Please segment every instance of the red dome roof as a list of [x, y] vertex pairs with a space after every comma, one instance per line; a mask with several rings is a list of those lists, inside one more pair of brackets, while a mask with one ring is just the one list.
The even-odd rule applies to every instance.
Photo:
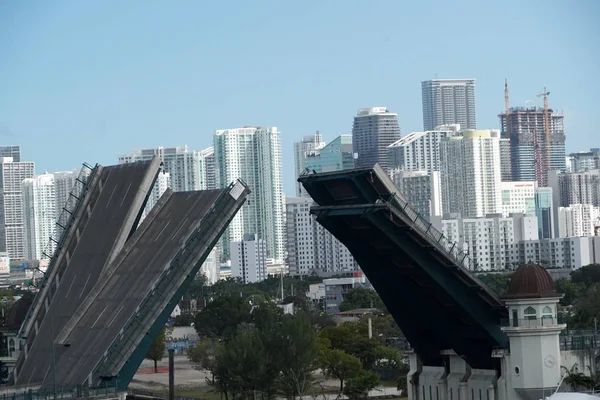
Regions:
[[527, 264], [518, 268], [513, 274], [509, 283], [507, 291], [503, 298], [510, 299], [542, 298], [546, 297], [556, 297], [560, 295], [556, 292], [553, 280], [549, 272], [542, 266], [535, 264]]

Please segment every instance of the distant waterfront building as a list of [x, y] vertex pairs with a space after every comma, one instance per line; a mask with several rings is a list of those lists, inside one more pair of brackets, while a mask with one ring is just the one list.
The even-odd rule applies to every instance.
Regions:
[[510, 217], [505, 218], [498, 214], [479, 218], [466, 218], [446, 219], [442, 220], [442, 232], [449, 241], [454, 242], [464, 251], [468, 253], [476, 262], [479, 270], [483, 271], [510, 269], [518, 260], [519, 255], [515, 252], [511, 252], [511, 246], [525, 240], [538, 240], [537, 218], [525, 216], [521, 214], [514, 214]]
[[310, 208], [314, 202], [308, 197], [287, 197], [286, 202], [286, 227], [287, 249], [287, 262], [290, 274], [294, 276], [310, 276], [313, 272], [320, 273], [339, 273], [357, 271], [359, 267], [348, 249], [328, 231], [316, 221], [316, 216], [310, 214]]
[[205, 149], [198, 152], [199, 154], [200, 188], [202, 190], [212, 190], [217, 188], [216, 175], [216, 168], [214, 150], [213, 146]]
[[558, 230], [560, 238], [571, 237], [575, 237], [594, 236], [595, 232], [595, 226], [600, 217], [600, 207], [595, 206], [588, 204], [573, 204], [568, 207], [558, 207]]
[[512, 165], [511, 154], [510, 139], [506, 138], [500, 138], [501, 176], [502, 181], [513, 181], [512, 174]]
[[522, 241], [513, 247], [513, 251], [519, 255], [518, 263], [521, 265], [527, 263], [538, 263], [546, 268], [555, 269], [561, 268], [570, 269], [577, 269], [587, 265], [600, 263], [600, 237], [572, 237], [568, 238], [560, 238], [546, 239], [531, 241]]
[[200, 269], [200, 273], [204, 275], [206, 279], [206, 284], [211, 285], [215, 284], [220, 278], [219, 274], [220, 266], [219, 260], [218, 247], [215, 246], [209, 254]]
[[440, 170], [440, 160], [439, 149], [441, 140], [447, 137], [458, 136], [460, 131], [460, 125], [451, 125], [447, 126], [441, 126], [432, 131], [420, 132], [412, 132], [391, 144], [388, 148], [388, 162], [391, 169], [400, 168], [398, 169], [413, 171], [424, 171], [431, 172]]
[[318, 173], [325, 172], [337, 171], [346, 169], [350, 169], [354, 167], [353, 149], [352, 135], [346, 134], [342, 134], [323, 147], [318, 151], [308, 155], [305, 159], [305, 167], [310, 171], [314, 171]]
[[20, 146], [16, 145], [12, 145], [14, 146], [0, 146], [0, 158], [8, 157], [12, 158], [13, 162], [20, 162], [21, 160]]
[[38, 260], [51, 257], [55, 248], [49, 248], [50, 242], [50, 238], [54, 232], [56, 220], [56, 210], [55, 179], [53, 174], [44, 174], [36, 177], [23, 180], [22, 185], [22, 196], [24, 235], [25, 259]]
[[535, 204], [536, 216], [538, 220], [538, 235], [539, 239], [549, 239], [555, 237], [554, 230], [555, 223], [554, 214], [553, 188], [549, 187], [537, 187], [535, 194]]
[[571, 165], [567, 172], [572, 172], [577, 173], [584, 172], [588, 170], [596, 169], [600, 168], [600, 149], [592, 149], [588, 152], [578, 152], [569, 154], [567, 158], [567, 162]]
[[423, 129], [426, 131], [434, 130], [438, 125], [459, 124], [464, 129], [477, 129], [476, 119], [475, 96], [475, 79], [435, 79], [422, 82], [422, 99], [423, 121]]
[[441, 188], [441, 181], [439, 171], [433, 171], [429, 174], [425, 171], [408, 171], [397, 169], [391, 171], [390, 176], [399, 190], [410, 204], [414, 210], [429, 220], [431, 216], [439, 216], [443, 215]]
[[55, 201], [56, 218], [58, 218], [63, 209], [66, 205], [79, 173], [78, 169], [73, 171], [61, 171], [53, 173], [54, 179]]
[[[512, 181], [538, 181], [539, 186], [546, 186], [548, 181], [548, 170], [566, 171], [564, 116], [549, 110], [550, 136], [549, 150], [550, 156], [550, 166], [547, 165], [547, 147], [545, 132], [545, 113], [543, 108], [534, 107], [530, 108], [516, 107], [510, 109], [509, 119], [510, 132], [506, 132], [506, 114], [499, 114], [501, 128], [504, 138], [510, 138], [511, 153]], [[538, 177], [536, 175], [535, 140], [536, 136], [539, 155]]]
[[536, 182], [501, 182], [502, 200], [502, 213], [504, 217], [508, 217], [512, 213], [522, 213], [530, 216], [535, 215], [535, 202]]
[[494, 130], [477, 130], [475, 131], [465, 131], [462, 136], [447, 137], [442, 139], [440, 146], [442, 198], [444, 213], [459, 213], [463, 218], [476, 217], [482, 217], [488, 214], [502, 213], [501, 179], [500, 164], [499, 132]]
[[[322, 136], [318, 131], [312, 135], [304, 136], [302, 140], [294, 143], [294, 153], [295, 175], [296, 180], [304, 171], [307, 168], [306, 161], [308, 157], [318, 155], [320, 150], [327, 144], [322, 140]], [[300, 183], [296, 181], [296, 196], [306, 196], [304, 189]]]
[[372, 167], [378, 163], [386, 171], [391, 167], [388, 162], [388, 146], [401, 138], [401, 132], [398, 120], [398, 115], [389, 111], [386, 107], [371, 107], [359, 109], [357, 114], [354, 118], [352, 134], [353, 151], [356, 155], [355, 166], [358, 168], [364, 168]]
[[206, 188], [201, 185], [200, 172], [200, 152], [191, 150], [186, 146], [180, 146], [176, 147], [162, 147], [142, 149], [135, 150], [132, 154], [124, 155], [119, 156], [119, 164], [151, 160], [157, 155], [163, 163], [163, 170], [169, 173], [171, 178], [171, 189], [176, 192], [183, 191], [201, 190]]
[[34, 162], [14, 162], [11, 157], [0, 158], [0, 166], [1, 170], [0, 181], [0, 252], [7, 252], [10, 258], [14, 260], [25, 258], [24, 234], [22, 194], [22, 181], [34, 177]]
[[590, 204], [596, 206], [600, 206], [600, 169], [595, 169], [577, 173], [561, 173], [558, 171], [549, 171], [549, 185], [553, 188], [556, 207], [567, 207], [573, 204]]
[[267, 278], [267, 250], [265, 241], [259, 238], [255, 235], [244, 235], [243, 241], [235, 241], [231, 242], [231, 271], [232, 277], [240, 277], [245, 284], [250, 283], [260, 282]]
[[241, 179], [250, 186], [251, 192], [245, 205], [240, 209], [223, 236], [222, 247], [223, 256], [227, 257], [229, 253], [229, 242], [241, 241], [245, 234], [255, 234], [266, 242], [267, 257], [282, 261], [285, 256], [285, 250], [284, 201], [282, 187], [281, 150], [279, 132], [276, 127], [244, 127], [242, 128], [217, 130], [214, 137], [214, 147], [217, 175], [217, 183], [219, 187], [225, 187], [237, 179]]

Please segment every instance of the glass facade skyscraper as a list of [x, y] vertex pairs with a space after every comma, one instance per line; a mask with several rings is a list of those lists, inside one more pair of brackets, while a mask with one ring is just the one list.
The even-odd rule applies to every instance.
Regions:
[[386, 171], [392, 168], [388, 161], [388, 146], [401, 138], [401, 133], [397, 114], [389, 112], [386, 107], [372, 107], [368, 108], [359, 109], [357, 115], [354, 119], [352, 134], [353, 147], [353, 151], [357, 156], [355, 163], [356, 168], [369, 168], [378, 163]]
[[337, 171], [345, 169], [350, 169], [354, 167], [352, 135], [346, 134], [342, 134], [325, 146], [316, 154], [309, 155], [306, 159], [306, 166], [310, 171], [314, 171], [318, 173], [325, 172]]

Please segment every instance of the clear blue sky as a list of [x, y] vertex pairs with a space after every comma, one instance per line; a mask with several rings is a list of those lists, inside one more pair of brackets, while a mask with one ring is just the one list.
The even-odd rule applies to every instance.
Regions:
[[113, 0], [0, 1], [0, 144], [21, 144], [25, 159], [35, 161], [37, 173], [76, 168], [82, 161], [116, 164], [118, 154], [142, 147], [186, 145], [199, 149], [211, 146], [213, 130], [248, 125], [275, 125], [282, 131], [285, 194], [293, 195], [293, 140], [320, 129], [327, 140], [351, 131], [352, 118], [358, 108], [383, 104], [398, 113], [403, 133], [422, 129], [420, 81], [433, 78], [477, 78], [477, 116], [479, 128], [498, 128], [497, 114], [503, 110], [503, 78], [509, 78], [512, 105], [522, 105], [548, 86], [551, 107], [565, 112], [568, 152], [600, 147], [597, 118], [600, 108], [599, 2], [595, 0], [559, 1], [552, 0], [456, 1], [351, 0], [191, 1]]

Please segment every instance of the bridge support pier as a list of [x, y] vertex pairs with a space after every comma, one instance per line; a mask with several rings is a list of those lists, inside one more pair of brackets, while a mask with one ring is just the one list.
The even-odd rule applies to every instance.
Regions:
[[473, 399], [501, 399], [497, 394], [497, 386], [498, 378], [496, 370], [473, 369], [459, 356], [453, 350], [446, 350], [442, 352], [445, 361], [443, 366], [432, 366], [422, 365], [417, 354], [413, 352], [408, 354], [409, 358], [410, 370], [407, 377], [408, 395], [409, 400], [437, 399], [442, 400]]

